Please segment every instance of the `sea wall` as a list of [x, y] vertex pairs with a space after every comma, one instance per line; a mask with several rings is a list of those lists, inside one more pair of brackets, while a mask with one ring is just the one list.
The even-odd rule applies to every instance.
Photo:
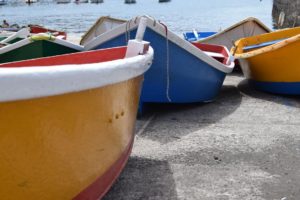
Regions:
[[272, 12], [273, 20], [273, 25], [275, 29], [292, 27], [299, 26], [300, 26], [300, 0], [273, 0], [273, 8]]

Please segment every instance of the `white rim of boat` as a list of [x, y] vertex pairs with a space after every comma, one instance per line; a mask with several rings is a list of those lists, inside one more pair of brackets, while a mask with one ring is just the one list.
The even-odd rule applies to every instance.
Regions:
[[133, 18], [127, 22], [116, 27], [115, 28], [100, 35], [88, 43], [84, 46], [85, 50], [89, 50], [94, 48], [104, 43], [109, 40], [117, 37], [129, 31], [137, 28], [140, 20], [143, 17], [147, 18], [147, 27], [164, 37], [166, 37], [166, 32], [168, 40], [179, 46], [198, 58], [202, 60], [213, 67], [225, 73], [229, 73], [233, 71], [234, 64], [230, 63], [229, 65], [225, 65], [221, 63], [213, 58], [207, 55], [202, 51], [189, 42], [184, 40], [182, 38], [166, 28], [162, 23], [148, 16], [141, 16]]
[[210, 40], [214, 38], [218, 37], [223, 34], [236, 28], [243, 24], [248, 23], [246, 22], [251, 22], [251, 21], [256, 23], [258, 25], [265, 30], [266, 30], [267, 34], [268, 33], [273, 31], [269, 28], [262, 22], [258, 19], [253, 17], [249, 17], [245, 19], [225, 29], [217, 33], [206, 38], [202, 39], [198, 41], [196, 41], [202, 43]]
[[122, 23], [126, 23], [126, 20], [115, 18], [108, 16], [103, 16], [99, 18], [91, 27], [82, 37], [79, 44], [83, 45], [82, 44], [84, 41], [85, 43], [86, 38], [92, 31], [96, 29], [96, 26], [102, 23], [106, 20], [117, 21], [115, 22], [120, 22], [120, 26]]
[[[46, 66], [23, 67], [9, 68], [0, 68], [0, 102], [5, 102], [38, 98], [75, 92], [98, 88], [128, 80], [143, 74], [151, 65], [153, 57], [153, 49], [150, 47], [148, 51], [145, 55], [140, 55], [133, 57], [105, 62], [88, 64], [81, 64]], [[79, 52], [83, 54], [87, 52]]]
[[[32, 40], [31, 37], [29, 37], [12, 44], [10, 44], [1, 48], [0, 49], [0, 54], [3, 54], [8, 52], [26, 45], [31, 43], [35, 41], [36, 40]], [[71, 48], [76, 50], [81, 51], [84, 49], [83, 46], [78, 45], [62, 39], [57, 38], [53, 36], [51, 36], [51, 39], [49, 36], [49, 40], [44, 40], [51, 42], [62, 45], [63, 46]], [[37, 34], [34, 36], [45, 36], [45, 34]]]
[[[239, 53], [234, 54], [234, 57], [237, 59], [243, 59], [255, 56], [277, 50], [286, 46], [292, 43], [296, 42], [300, 40], [300, 34], [295, 35], [287, 39], [281, 41], [277, 43], [273, 44], [269, 46], [263, 47], [260, 48], [249, 52], [243, 53], [237, 54]], [[234, 52], [237, 47], [244, 41], [248, 38], [244, 38], [242, 39], [237, 41], [235, 44], [236, 47], [233, 49]], [[285, 29], [279, 31], [278, 32], [287, 30]], [[269, 33], [267, 34], [271, 34], [273, 33]], [[258, 36], [253, 36], [256, 37]], [[298, 28], [300, 28], [299, 26]]]

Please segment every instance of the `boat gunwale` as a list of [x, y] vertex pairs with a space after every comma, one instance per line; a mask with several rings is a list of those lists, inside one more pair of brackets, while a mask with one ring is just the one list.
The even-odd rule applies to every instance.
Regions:
[[125, 23], [110, 30], [100, 35], [93, 40], [87, 43], [84, 47], [85, 50], [89, 50], [94, 48], [102, 44], [111, 39], [113, 39], [129, 31], [131, 31], [137, 28], [139, 24], [141, 18], [147, 18], [147, 24], [146, 26], [165, 38], [167, 34], [167, 39], [175, 44], [181, 48], [185, 49], [188, 52], [208, 64], [212, 67], [224, 73], [231, 73], [234, 67], [234, 62], [232, 62], [227, 65], [225, 65], [222, 63], [209, 56], [189, 42], [183, 39], [168, 29], [167, 30], [166, 26], [159, 21], [146, 15], [141, 15], [143, 16], [138, 16], [131, 19]]
[[[31, 43], [36, 41], [31, 38], [32, 37], [28, 37], [21, 40], [12, 44], [5, 46], [1, 48], [0, 49], [0, 55], [16, 49]], [[51, 42], [67, 47], [80, 51], [81, 51], [85, 48], [83, 46], [75, 44], [71, 42], [52, 36], [51, 35], [51, 39], [49, 36], [49, 40], [45, 39], [43, 39], [43, 40]], [[44, 33], [40, 34], [36, 34], [34, 35], [35, 37], [41, 35], [47, 35]]]
[[[0, 98], [0, 102], [6, 102], [38, 98], [51, 96], [93, 89], [121, 82], [134, 78], [143, 74], [151, 66], [154, 52], [151, 46], [146, 54], [122, 59], [115, 59], [117, 60], [88, 64], [79, 64], [46, 66], [18, 67], [1, 68], [0, 64], [0, 89], [1, 93]], [[76, 52], [68, 55], [77, 54], [83, 54], [89, 52]], [[52, 58], [59, 58], [60, 55], [56, 56], [52, 56]], [[105, 51], [105, 49], [97, 50], [98, 51]]]
[[239, 46], [244, 47], [243, 42], [249, 38], [243, 38], [235, 42], [235, 46], [231, 49], [231, 53], [233, 54], [236, 59], [244, 59], [252, 57], [266, 53], [270, 52], [275, 51], [288, 45], [292, 43], [296, 42], [300, 40], [300, 34], [296, 34], [298, 35], [293, 36], [278, 42], [274, 44], [256, 49], [253, 50], [248, 52], [242, 53], [233, 53]]
[[262, 22], [258, 19], [253, 17], [249, 17], [245, 19], [232, 25], [229, 27], [213, 35], [197, 41], [195, 41], [201, 43], [206, 42], [219, 36], [225, 34], [225, 33], [234, 29], [241, 25], [246, 23], [249, 22], [254, 22], [269, 33], [273, 31], [269, 28]]

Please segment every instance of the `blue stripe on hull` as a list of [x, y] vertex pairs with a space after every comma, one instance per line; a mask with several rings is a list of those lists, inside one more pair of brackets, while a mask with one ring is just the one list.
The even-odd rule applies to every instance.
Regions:
[[251, 80], [250, 79], [250, 83], [257, 89], [266, 92], [278, 94], [291, 95], [300, 95], [300, 82], [262, 82]]
[[[144, 40], [149, 41], [154, 50], [154, 60], [150, 69], [146, 72], [141, 95], [141, 102], [157, 102], [164, 103], [169, 102], [167, 95], [167, 88], [168, 76], [169, 78], [169, 96], [172, 103], [186, 103], [212, 101], [216, 97], [223, 83], [226, 74], [214, 68], [175, 44], [169, 41], [168, 51], [169, 49], [169, 77], [167, 73], [167, 49], [166, 38], [147, 28], [144, 38]], [[126, 45], [126, 38], [125, 33], [96, 47], [96, 49], [103, 48], [113, 47], [122, 45]], [[135, 36], [136, 29], [130, 33], [131, 37]]]

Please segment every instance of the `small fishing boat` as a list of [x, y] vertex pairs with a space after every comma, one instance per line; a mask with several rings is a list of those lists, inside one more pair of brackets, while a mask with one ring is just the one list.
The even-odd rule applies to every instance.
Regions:
[[235, 42], [235, 46], [231, 51], [234, 56], [239, 60], [243, 73], [252, 85], [256, 88], [260, 90], [272, 93], [298, 95], [300, 94], [300, 62], [297, 56], [299, 54], [300, 44], [300, 27], [280, 30], [274, 32], [251, 37], [241, 39]]
[[104, 33], [126, 22], [126, 20], [119, 19], [108, 16], [103, 16], [101, 17], [100, 17], [82, 37], [80, 44], [83, 45], [87, 44], [87, 43], [103, 33]]
[[171, 0], [159, 0], [159, 3], [169, 2]]
[[45, 27], [37, 25], [28, 25], [29, 29], [30, 27], [30, 32], [33, 34], [43, 33], [47, 33], [52, 35], [56, 37], [57, 38], [63, 39], [66, 40], [67, 38], [67, 33], [63, 31], [59, 31], [51, 29], [49, 29]]
[[[144, 103], [152, 102], [161, 103], [181, 103], [204, 102], [214, 101], [223, 83], [225, 76], [233, 70], [234, 64], [231, 59], [228, 50], [224, 47], [219, 47], [213, 50], [219, 51], [210, 53], [223, 57], [221, 62], [210, 55], [209, 48], [206, 53], [198, 46], [196, 46], [186, 41], [171, 31], [163, 24], [150, 17], [146, 16], [147, 20], [147, 26], [144, 38], [149, 41], [155, 50], [153, 65], [145, 75], [145, 80], [143, 86], [140, 102], [140, 112]], [[132, 37], [135, 33], [140, 17], [136, 17], [121, 25], [100, 35], [84, 46], [86, 50], [106, 48], [121, 45], [125, 45], [127, 40]]]
[[63, 55], [5, 64], [0, 65], [0, 158], [1, 162], [0, 191], [1, 198], [6, 200], [23, 199], [63, 200], [68, 199], [80, 200], [95, 199], [101, 199], [112, 185], [124, 167], [131, 152], [134, 139], [134, 131], [140, 91], [144, 72], [150, 67], [154, 52], [148, 43], [137, 40], [132, 41], [132, 45], [107, 49]]
[[[215, 44], [225, 46], [229, 49], [231, 49], [235, 41], [242, 38], [248, 37], [265, 33], [271, 32], [271, 29], [270, 29], [259, 20], [255, 18], [251, 17], [250, 17], [235, 24], [217, 33], [203, 39], [199, 38], [201, 39], [197, 42], [208, 44]], [[192, 37], [195, 37], [195, 33], [194, 36]], [[200, 34], [201, 36], [201, 31]]]
[[89, 2], [94, 3], [103, 3], [105, 1], [103, 0], [92, 0]]
[[30, 36], [30, 32], [28, 28], [23, 28], [16, 32], [8, 31], [6, 31], [0, 32], [0, 46], [11, 44], [17, 42], [26, 38]]
[[6, 46], [0, 47], [0, 63], [12, 62], [36, 58], [65, 54], [77, 52], [83, 50], [83, 47], [64, 40], [60, 39], [48, 34], [41, 33], [29, 37]]
[[186, 40], [190, 42], [192, 42], [204, 39], [213, 35], [217, 33], [218, 32], [198, 32], [195, 30], [192, 32], [187, 32], [183, 33], [183, 35], [185, 39]]
[[71, 0], [56, 0], [56, 3], [59, 4], [64, 4], [71, 3]]

